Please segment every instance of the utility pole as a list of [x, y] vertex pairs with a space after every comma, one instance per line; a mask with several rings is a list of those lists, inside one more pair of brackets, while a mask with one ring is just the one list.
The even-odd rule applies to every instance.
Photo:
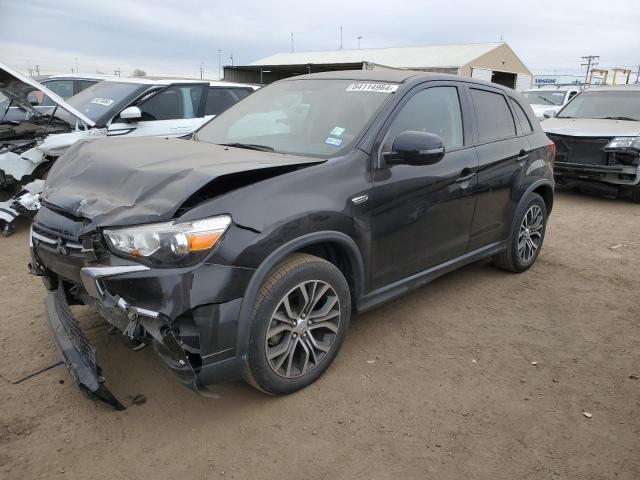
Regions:
[[200, 67], [200, 79], [203, 79], [204, 75], [204, 62], [201, 62]]
[[340, 26], [340, 45], [339, 50], [343, 50], [343, 28], [344, 27]]
[[218, 49], [218, 78], [219, 80], [222, 78], [221, 71], [221, 49]]
[[361, 47], [361, 39], [365, 38], [363, 36], [359, 36], [357, 37], [358, 43], [358, 49], [362, 48]]
[[120, 77], [121, 75], [121, 71], [119, 67], [118, 66], [114, 72], [114, 76], [116, 76]]
[[234, 59], [233, 54], [230, 54], [231, 66], [233, 69], [234, 65]]
[[76, 73], [79, 73], [78, 61], [78, 57], [75, 57], [75, 69]]
[[640, 65], [638, 65], [638, 69], [636, 73], [636, 79], [635, 84], [639, 84], [640, 82]]
[[588, 79], [590, 71], [592, 67], [596, 67], [598, 63], [598, 61], [600, 57], [596, 55], [586, 55], [588, 56], [584, 56], [580, 57], [587, 63], [581, 63], [581, 67], [582, 66], [586, 67], [585, 82], [586, 84], [588, 81]]
[[39, 69], [39, 65], [35, 65], [35, 69], [36, 75], [40, 76], [38, 75], [40, 75]]
[[294, 51], [294, 34], [295, 33], [291, 32], [291, 53], [294, 53], [295, 49]]

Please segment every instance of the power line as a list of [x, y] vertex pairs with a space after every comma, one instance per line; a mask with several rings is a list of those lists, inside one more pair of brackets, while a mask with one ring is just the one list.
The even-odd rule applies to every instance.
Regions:
[[588, 81], [588, 77], [593, 63], [593, 67], [596, 67], [598, 63], [600, 57], [596, 55], [589, 55], [585, 56], [580, 57], [587, 62], [580, 65], [586, 67], [585, 82], [586, 84]]

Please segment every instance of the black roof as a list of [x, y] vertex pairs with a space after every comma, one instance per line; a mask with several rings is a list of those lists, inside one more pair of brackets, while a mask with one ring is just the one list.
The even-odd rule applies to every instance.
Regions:
[[345, 80], [368, 81], [403, 83], [415, 83], [425, 81], [454, 81], [478, 84], [511, 91], [510, 88], [494, 83], [475, 79], [467, 77], [442, 73], [435, 73], [411, 70], [391, 69], [376, 69], [372, 70], [343, 70], [315, 73], [290, 77], [279, 81], [289, 81], [311, 79], [326, 79]]

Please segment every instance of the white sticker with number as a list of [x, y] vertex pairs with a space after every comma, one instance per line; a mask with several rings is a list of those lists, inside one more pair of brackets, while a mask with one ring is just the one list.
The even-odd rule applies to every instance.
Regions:
[[393, 93], [398, 90], [398, 85], [387, 84], [377, 83], [352, 83], [347, 87], [346, 92], [368, 92], [389, 93]]
[[114, 102], [114, 100], [110, 99], [95, 97], [91, 102], [93, 104], [97, 104], [105, 106], [109, 106], [113, 104]]

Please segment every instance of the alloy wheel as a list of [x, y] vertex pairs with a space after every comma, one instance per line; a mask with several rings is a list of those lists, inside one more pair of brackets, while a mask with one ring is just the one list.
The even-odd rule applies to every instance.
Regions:
[[295, 378], [305, 375], [315, 368], [331, 349], [338, 332], [340, 319], [340, 305], [337, 293], [328, 283], [317, 280], [302, 282], [288, 292], [277, 306], [269, 322], [265, 340], [265, 351], [270, 368], [278, 375], [287, 378]]
[[519, 230], [518, 243], [518, 259], [524, 264], [528, 264], [536, 254], [541, 245], [544, 225], [544, 217], [541, 208], [537, 205], [532, 205], [527, 211], [523, 219]]

